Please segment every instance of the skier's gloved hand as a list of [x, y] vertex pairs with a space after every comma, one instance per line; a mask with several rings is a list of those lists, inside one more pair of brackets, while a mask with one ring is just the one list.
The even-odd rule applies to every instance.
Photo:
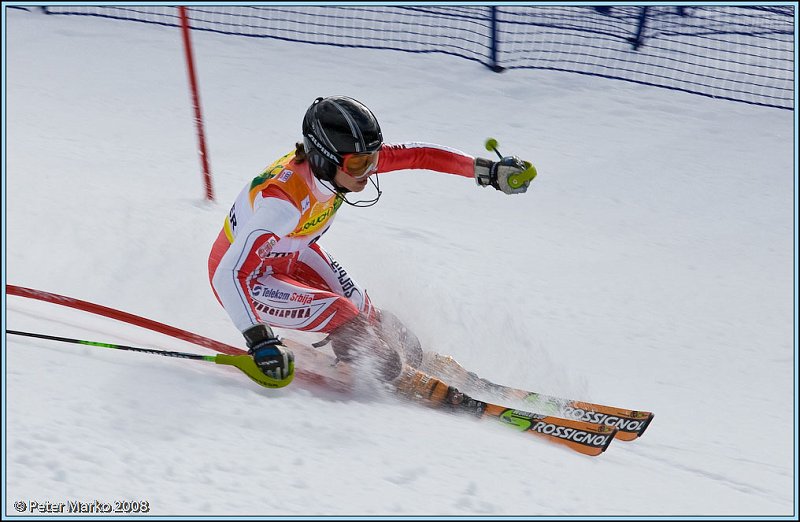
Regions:
[[284, 347], [268, 325], [258, 324], [251, 327], [243, 332], [248, 348], [248, 354], [252, 356], [256, 364], [263, 373], [269, 377], [278, 380], [283, 380], [289, 377], [292, 369], [290, 365], [294, 360], [294, 356], [292, 352]]
[[517, 194], [526, 192], [529, 186], [530, 180], [523, 182], [522, 185], [516, 188], [512, 187], [509, 182], [509, 177], [513, 175], [522, 173], [532, 166], [529, 162], [525, 162], [514, 156], [508, 156], [497, 162], [483, 158], [475, 158], [475, 177], [479, 186], [490, 186], [507, 194]]

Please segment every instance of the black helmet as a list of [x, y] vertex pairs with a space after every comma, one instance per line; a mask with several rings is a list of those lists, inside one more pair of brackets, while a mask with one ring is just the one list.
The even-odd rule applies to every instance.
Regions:
[[378, 152], [383, 142], [380, 126], [372, 112], [363, 104], [355, 99], [344, 96], [331, 96], [326, 98], [318, 97], [307, 110], [303, 122], [304, 147], [313, 173], [318, 178], [332, 183], [337, 167], [342, 167], [344, 154]]

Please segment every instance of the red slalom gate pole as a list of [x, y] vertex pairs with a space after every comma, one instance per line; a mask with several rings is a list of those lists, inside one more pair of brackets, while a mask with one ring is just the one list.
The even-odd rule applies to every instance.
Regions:
[[204, 176], [206, 192], [206, 199], [210, 201], [214, 201], [213, 189], [206, 147], [202, 114], [194, 64], [190, 34], [189, 21], [186, 6], [179, 6], [178, 8], [181, 20], [183, 39], [193, 103], [199, 144], [199, 150]]
[[205, 347], [224, 354], [235, 355], [246, 354], [244, 350], [194, 333], [146, 318], [129, 313], [86, 301], [44, 291], [8, 284], [6, 288], [6, 294], [43, 301], [80, 310], [123, 322], [157, 332], [201, 346]]

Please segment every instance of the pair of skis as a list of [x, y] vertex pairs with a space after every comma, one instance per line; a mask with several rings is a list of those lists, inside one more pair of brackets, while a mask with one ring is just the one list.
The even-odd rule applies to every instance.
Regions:
[[502, 422], [523, 432], [542, 437], [566, 446], [575, 451], [586, 455], [597, 456], [604, 452], [615, 438], [624, 441], [632, 441], [642, 435], [654, 417], [652, 412], [623, 409], [604, 405], [557, 398], [550, 396], [516, 390], [526, 395], [532, 410], [541, 407], [549, 408], [554, 404], [564, 404], [564, 408], [558, 412], [566, 417], [531, 412], [488, 403], [481, 417]]
[[[498, 397], [501, 402], [521, 403], [525, 409], [516, 409], [488, 402], [480, 418], [501, 422], [520, 431], [544, 438], [566, 446], [575, 451], [586, 455], [597, 456], [604, 452], [613, 440], [631, 441], [641, 436], [654, 418], [653, 412], [626, 409], [564, 398], [503, 386], [481, 378], [465, 369], [451, 357], [431, 354], [423, 364], [423, 369], [438, 378], [479, 400], [484, 396]], [[535, 414], [527, 409], [542, 412]]]

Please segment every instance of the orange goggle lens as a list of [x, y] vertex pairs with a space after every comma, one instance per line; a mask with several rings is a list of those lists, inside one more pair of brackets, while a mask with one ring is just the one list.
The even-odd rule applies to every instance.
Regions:
[[377, 151], [372, 153], [353, 153], [343, 155], [342, 170], [352, 177], [357, 178], [362, 178], [376, 171], [377, 169], [379, 153]]

